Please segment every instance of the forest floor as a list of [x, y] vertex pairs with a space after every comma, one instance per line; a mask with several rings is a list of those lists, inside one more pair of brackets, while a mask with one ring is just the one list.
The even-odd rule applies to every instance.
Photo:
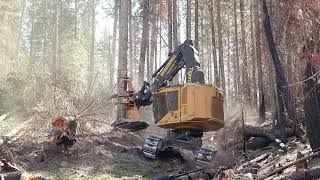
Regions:
[[64, 180], [67, 179], [147, 179], [156, 175], [177, 173], [183, 166], [188, 167], [187, 161], [177, 152], [173, 154], [163, 154], [159, 160], [151, 160], [144, 157], [141, 150], [144, 143], [144, 135], [150, 131], [156, 131], [161, 134], [161, 129], [154, 130], [155, 127], [148, 128], [148, 131], [140, 134], [127, 132], [120, 130], [115, 131], [110, 127], [104, 126], [104, 132], [97, 134], [91, 132], [87, 134], [83, 134], [79, 135], [77, 143], [69, 150], [77, 156], [70, 156], [63, 153], [45, 151], [45, 158], [42, 160], [42, 150], [48, 148], [48, 143], [50, 139], [48, 136], [48, 124], [40, 124], [44, 121], [38, 121], [32, 118], [28, 120], [11, 117], [0, 123], [0, 137], [9, 137], [10, 141], [7, 145], [15, 158], [15, 162], [23, 169], [32, 174], [37, 174], [50, 179]]
[[[177, 151], [162, 154], [158, 160], [151, 160], [144, 157], [141, 151], [144, 141], [144, 137], [154, 132], [158, 132], [158, 135], [164, 135], [165, 131], [152, 126], [143, 132], [137, 133], [133, 133], [120, 130], [113, 130], [109, 125], [104, 125], [102, 131], [81, 133], [76, 144], [71, 150], [77, 156], [72, 156], [57, 152], [42, 153], [48, 146], [49, 139], [48, 134], [48, 121], [33, 117], [27, 120], [22, 118], [17, 118], [12, 116], [4, 120], [0, 123], [0, 136], [6, 136], [10, 138], [8, 146], [15, 159], [17, 164], [30, 173], [34, 174], [38, 174], [50, 179], [149, 179], [156, 176], [177, 174], [193, 169], [195, 165], [189, 152]], [[218, 151], [210, 166], [216, 171], [222, 167], [225, 167], [233, 172], [229, 176], [233, 179], [252, 179], [252, 174], [247, 172], [248, 167], [254, 164], [259, 166], [258, 175], [263, 175], [284, 165], [295, 160], [297, 155], [298, 151], [304, 153], [310, 151], [310, 147], [293, 138], [289, 139], [288, 144], [288, 152], [284, 152], [272, 144], [266, 147], [253, 150], [248, 150], [245, 155], [235, 146], [227, 143], [234, 140], [234, 124], [239, 120], [235, 118], [227, 122], [229, 128], [216, 132], [204, 135], [204, 145], [211, 145], [216, 147]], [[272, 175], [269, 179], [278, 179], [295, 171], [295, 167], [287, 168], [281, 175]], [[253, 113], [247, 116], [247, 123], [254, 124], [256, 117]]]

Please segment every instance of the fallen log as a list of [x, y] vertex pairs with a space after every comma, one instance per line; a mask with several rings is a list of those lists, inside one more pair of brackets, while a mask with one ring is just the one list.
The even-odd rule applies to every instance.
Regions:
[[[259, 127], [255, 127], [250, 125], [245, 125], [244, 128], [244, 135], [246, 139], [247, 140], [248, 140], [252, 137], [263, 137], [269, 140], [271, 141], [269, 142], [275, 142], [282, 150], [286, 150], [287, 148], [283, 142], [278, 138], [276, 137], [279, 137], [281, 132], [280, 133], [280, 129], [275, 129], [274, 131]], [[290, 137], [294, 135], [294, 130], [287, 127], [285, 131], [286, 137]]]
[[314, 157], [316, 157], [320, 155], [320, 151], [313, 153], [311, 153], [311, 154], [299, 159], [288, 164], [269, 173], [260, 177], [258, 177], [258, 180], [262, 180], [267, 178], [273, 175], [280, 173], [284, 170], [300, 162], [302, 162], [306, 160], [310, 159]]

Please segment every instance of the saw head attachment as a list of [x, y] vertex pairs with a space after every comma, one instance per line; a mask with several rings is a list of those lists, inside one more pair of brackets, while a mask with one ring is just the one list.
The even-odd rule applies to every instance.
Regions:
[[146, 129], [149, 125], [147, 122], [141, 121], [140, 120], [140, 112], [139, 107], [135, 104], [134, 99], [134, 95], [135, 91], [133, 87], [132, 81], [127, 77], [125, 77], [123, 81], [124, 81], [124, 89], [118, 97], [119, 103], [123, 105], [124, 106], [124, 110], [125, 112], [123, 113], [124, 117], [119, 118], [119, 119], [111, 125], [115, 127], [132, 131], [138, 131]]
[[149, 123], [141, 121], [139, 121], [135, 119], [119, 118], [121, 119], [119, 119], [111, 125], [113, 126], [121, 129], [125, 129], [133, 132], [142, 130], [146, 129], [149, 125]]

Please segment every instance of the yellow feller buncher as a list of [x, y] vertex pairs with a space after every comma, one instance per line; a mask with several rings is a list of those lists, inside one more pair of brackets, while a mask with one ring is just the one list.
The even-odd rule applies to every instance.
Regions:
[[[125, 103], [126, 109], [126, 117], [120, 119], [113, 124], [116, 127], [136, 131], [144, 129], [148, 127], [148, 123], [140, 120], [140, 115], [139, 111], [140, 107], [153, 104], [153, 109], [155, 124], [161, 128], [168, 129], [166, 137], [160, 137], [155, 135], [151, 135], [145, 139], [143, 151], [144, 155], [150, 158], [155, 159], [159, 153], [169, 148], [179, 148], [192, 151], [198, 164], [205, 164], [211, 160], [214, 152], [210, 149], [202, 148], [202, 141], [203, 133], [217, 130], [224, 126], [224, 111], [223, 106], [224, 98], [220, 91], [214, 86], [209, 84], [205, 84], [204, 78], [204, 74], [200, 67], [199, 59], [197, 50], [193, 46], [193, 42], [188, 39], [173, 52], [170, 53], [168, 58], [160, 68], [155, 71], [151, 78], [150, 82], [144, 82], [140, 91], [134, 92], [132, 84], [129, 80], [125, 80], [126, 84], [126, 93], [122, 96], [126, 99]], [[168, 84], [178, 73], [183, 68], [185, 68], [185, 79], [185, 84], [168, 86]]]

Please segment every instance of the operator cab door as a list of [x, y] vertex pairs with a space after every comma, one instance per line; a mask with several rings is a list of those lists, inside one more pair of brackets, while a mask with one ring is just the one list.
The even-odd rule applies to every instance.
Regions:
[[154, 94], [153, 105], [153, 109], [155, 121], [155, 123], [159, 125], [160, 126], [164, 126], [176, 123], [179, 123], [181, 119], [180, 114], [180, 91], [181, 87], [179, 86], [180, 87], [175, 87], [163, 88]]

